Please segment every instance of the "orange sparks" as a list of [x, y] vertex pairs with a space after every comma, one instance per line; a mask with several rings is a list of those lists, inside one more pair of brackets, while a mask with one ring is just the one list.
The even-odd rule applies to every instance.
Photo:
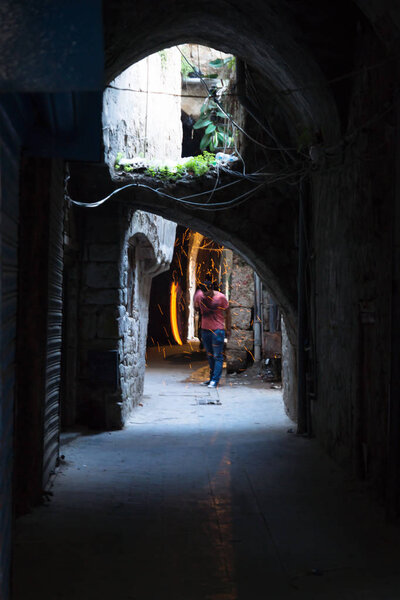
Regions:
[[174, 338], [176, 342], [180, 345], [182, 345], [182, 342], [179, 333], [178, 325], [177, 320], [177, 283], [173, 282], [171, 286], [170, 297], [170, 315], [171, 327]]
[[165, 315], [164, 314], [161, 308], [160, 304], [157, 305], [161, 314], [161, 315]]
[[179, 256], [176, 258], [178, 258], [178, 262], [181, 274], [183, 277], [183, 272], [181, 262]]
[[164, 346], [163, 348], [163, 352], [164, 360], [166, 358], [166, 354]]
[[253, 354], [245, 345], [244, 348], [251, 356], [253, 360], [254, 362], [255, 360], [255, 359]]

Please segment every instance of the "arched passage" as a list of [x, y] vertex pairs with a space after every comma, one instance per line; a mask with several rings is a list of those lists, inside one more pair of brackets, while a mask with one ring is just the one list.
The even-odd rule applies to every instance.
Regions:
[[[367, 436], [378, 451], [374, 466], [385, 462], [379, 439], [388, 422], [385, 394], [376, 389], [377, 403], [368, 389], [360, 389], [357, 374], [366, 355], [360, 344], [359, 317], [360, 299], [376, 297], [380, 322], [389, 327], [384, 307], [389, 296], [388, 237], [373, 232], [379, 222], [388, 222], [393, 193], [389, 177], [384, 176], [393, 156], [390, 109], [393, 105], [392, 87], [394, 62], [389, 62], [387, 48], [393, 46], [395, 23], [391, 12], [375, 9], [373, 3], [357, 2], [382, 37], [385, 30], [389, 34], [383, 47], [355, 3], [338, 2], [332, 9], [311, 1], [302, 3], [249, 2], [244, 9], [239, 2], [166, 6], [154, 0], [144, 7], [106, 2], [104, 6], [107, 23], [105, 33], [108, 82], [134, 61], [157, 49], [187, 41], [206, 43], [242, 58], [258, 72], [264, 99], [272, 98], [282, 121], [285, 145], [295, 147], [302, 132], [310, 135], [317, 145], [305, 144], [312, 160], [317, 159], [310, 167], [312, 211], [307, 217], [312, 244], [309, 276], [314, 285], [308, 311], [316, 313], [318, 360], [314, 358], [319, 388], [314, 414], [315, 432], [331, 452], [361, 471], [363, 458], [360, 422], [352, 418], [364, 405], [381, 425], [369, 428]], [[147, 192], [132, 189], [121, 193], [120, 200], [185, 224], [243, 254], [268, 285], [287, 315], [289, 336], [295, 339], [297, 318], [298, 235], [298, 189], [288, 192], [280, 186], [274, 186], [265, 193], [254, 196], [251, 203], [217, 215], [207, 214], [185, 208]], [[362, 162], [367, 147], [371, 156], [379, 144], [387, 149], [379, 156], [381, 177], [372, 181], [369, 158]], [[107, 181], [108, 173], [99, 186], [88, 185], [94, 201], [119, 184]], [[374, 268], [369, 255], [363, 255], [363, 248], [372, 248], [378, 239], [381, 267]], [[322, 169], [318, 170], [318, 148], [322, 150]], [[377, 330], [373, 340], [381, 347], [382, 340]], [[383, 352], [379, 358], [382, 371], [386, 370]], [[379, 114], [386, 101], [388, 108]], [[190, 190], [175, 188], [184, 194]], [[130, 38], [132, 29], [139, 33]], [[386, 337], [385, 352], [390, 345]]]
[[[395, 268], [398, 262], [396, 252], [382, 242], [382, 231], [374, 230], [374, 220], [389, 223], [392, 213], [393, 174], [385, 171], [382, 161], [391, 166], [394, 153], [391, 144], [393, 134], [388, 131], [389, 141], [371, 178], [364, 167], [355, 173], [345, 172], [342, 177], [329, 176], [320, 187], [316, 209], [316, 234], [319, 305], [321, 383], [318, 412], [318, 435], [335, 455], [346, 462], [353, 460], [364, 475], [374, 472], [375, 480], [385, 479], [387, 415], [385, 398], [391, 378], [392, 409], [398, 404], [394, 395], [398, 389], [398, 380], [388, 375], [385, 363], [390, 327], [383, 313], [390, 313], [390, 304], [400, 306], [397, 298], [391, 296], [390, 275], [385, 267], [393, 259]], [[310, 29], [318, 30], [318, 19], [327, 6], [319, 2], [251, 2], [244, 5], [234, 1], [228, 4], [203, 2], [189, 9], [182, 2], [169, 6], [160, 2], [132, 5], [126, 2], [105, 2], [106, 57], [109, 71], [108, 80], [127, 64], [151, 50], [188, 37], [230, 50], [228, 37], [237, 39], [235, 52], [270, 76], [265, 79], [272, 92], [286, 92], [287, 83], [309, 87], [302, 59], [312, 54], [326, 76], [324, 60], [318, 61], [318, 48], [309, 49], [310, 37], [301, 37], [305, 29], [291, 22], [292, 8], [297, 6], [303, 15], [310, 11]], [[336, 108], [330, 99], [327, 103], [316, 93], [317, 102], [309, 102], [310, 92], [290, 94], [294, 100], [281, 102], [283, 113], [290, 117], [302, 115], [301, 123], [323, 124], [322, 133], [325, 140], [331, 140], [326, 131], [337, 130]], [[351, 115], [362, 126], [374, 102], [383, 107], [387, 96], [387, 78], [380, 81], [372, 75], [383, 54], [370, 45], [371, 51], [365, 62], [369, 75], [355, 85], [359, 98]], [[359, 0], [360, 5], [387, 48], [397, 48], [398, 17], [396, 4]], [[337, 40], [336, 49], [344, 43], [343, 27], [349, 22], [346, 3], [334, 3], [338, 21], [333, 21], [331, 29], [321, 28], [318, 34], [328, 33], [328, 41]], [[398, 441], [391, 450], [388, 462], [397, 486], [391, 486], [398, 496]], [[372, 386], [359, 390], [358, 371], [370, 366]], [[362, 149], [374, 150], [377, 145], [368, 131]], [[373, 365], [368, 364], [367, 347], [380, 349]], [[365, 349], [358, 344], [360, 302]], [[369, 409], [365, 422], [352, 418], [364, 405]], [[393, 413], [392, 443], [399, 433]], [[376, 39], [367, 32], [362, 49]], [[336, 365], [323, 373], [322, 369], [333, 357]], [[370, 254], [362, 256], [362, 248], [370, 244]], [[17, 205], [17, 192], [13, 192], [10, 204]], [[374, 333], [378, 328], [368, 327], [376, 322], [380, 323], [380, 332]], [[380, 274], [373, 267], [371, 259], [380, 265]], [[392, 323], [400, 322], [394, 309]], [[338, 328], [345, 334], [338, 343]], [[352, 69], [354, 63], [350, 60], [344, 65]], [[18, 144], [12, 155], [19, 156]], [[350, 69], [338, 70], [339, 76]], [[55, 71], [49, 68], [49, 80]], [[394, 359], [392, 371], [396, 371], [397, 365]], [[331, 210], [320, 209], [323, 203]], [[311, 77], [311, 88], [317, 80]], [[398, 125], [389, 124], [395, 132]], [[298, 58], [292, 57], [294, 47]], [[356, 69], [360, 70], [360, 62], [356, 62]], [[29, 91], [29, 85], [19, 88]], [[333, 221], [324, 229], [329, 218]], [[345, 264], [344, 275], [339, 271]], [[5, 189], [11, 187], [6, 179]], [[397, 340], [395, 328], [392, 339]], [[358, 239], [352, 243], [354, 233]]]
[[[155, 2], [152, 6], [155, 11], [153, 19], [146, 20], [145, 13], [137, 14], [136, 9], [106, 4], [105, 9], [114, 11], [105, 37], [109, 44], [107, 56], [109, 80], [135, 61], [156, 50], [185, 41], [200, 41], [230, 52], [244, 60], [256, 70], [261, 81], [262, 92], [273, 98], [271, 111], [278, 114], [289, 161], [300, 137], [317, 138], [331, 145], [337, 138], [340, 130], [336, 104], [319, 66], [310, 53], [298, 44], [292, 23], [286, 23], [270, 5], [249, 7], [248, 20], [243, 28], [243, 14], [240, 6], [232, 7], [227, 12], [224, 5], [214, 4], [210, 12], [201, 7], [180, 9], [177, 5], [170, 7], [169, 16], [165, 20], [165, 10]], [[275, 185], [265, 187], [244, 204], [226, 211], [217, 212], [193, 209], [145, 190], [133, 187], [120, 193], [117, 201], [164, 217], [191, 228], [241, 254], [259, 275], [281, 307], [285, 317], [289, 339], [296, 346], [297, 331], [298, 221], [298, 186]], [[110, 182], [107, 173], [100, 179], [96, 173], [96, 189], [99, 196], [104, 196], [107, 189], [124, 185], [125, 180]], [[143, 17], [143, 30], [149, 29], [149, 36], [124, 39], [126, 29], [119, 28], [135, 21], [135, 30]], [[83, 172], [77, 176], [81, 187], [93, 188], [94, 177], [85, 165]], [[274, 152], [279, 148], [261, 144], [267, 164], [275, 161]], [[176, 186], [173, 192], [178, 196], [191, 192], [189, 188]], [[265, 25], [262, 31], [254, 25], [257, 20]], [[199, 184], [212, 189], [212, 181]], [[114, 35], [116, 46], [110, 41]], [[239, 185], [237, 189], [243, 192], [243, 186]], [[233, 196], [231, 191], [224, 198]], [[87, 186], [81, 183], [86, 178]], [[214, 24], [210, 29], [210, 18]]]
[[[288, 197], [276, 190], [267, 190], [262, 194], [254, 195], [249, 202], [231, 210], [218, 212], [189, 209], [172, 200], [161, 198], [149, 190], [140, 190], [134, 186], [120, 192], [109, 204], [115, 206], [122, 205], [156, 214], [200, 233], [233, 250], [242, 256], [259, 275], [286, 315], [290, 338], [295, 344], [296, 332], [297, 290], [296, 286], [297, 268], [297, 244], [296, 233], [298, 212], [295, 199]], [[71, 195], [77, 200], [88, 199], [86, 190], [90, 190], [91, 198], [96, 199], [126, 184], [126, 180], [112, 182], [107, 168], [75, 165], [71, 165]], [[208, 180], [200, 184], [190, 184], [168, 190], [182, 195], [212, 189], [214, 182]]]

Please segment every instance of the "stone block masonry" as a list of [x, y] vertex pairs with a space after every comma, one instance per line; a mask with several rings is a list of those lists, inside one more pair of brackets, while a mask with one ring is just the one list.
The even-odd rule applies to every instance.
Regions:
[[253, 269], [238, 255], [234, 252], [233, 257], [230, 285], [230, 298], [232, 331], [232, 335], [228, 341], [226, 350], [227, 368], [227, 372], [229, 373], [245, 369], [253, 352], [254, 340], [252, 318], [254, 303], [254, 280]]
[[[117, 202], [111, 202], [84, 215], [84, 246], [81, 253], [80, 326], [78, 409], [81, 421], [102, 428], [117, 428], [123, 426], [132, 408], [140, 399], [143, 389], [149, 296], [152, 277], [169, 268], [174, 245], [176, 225], [158, 216], [122, 207]], [[125, 157], [162, 158], [178, 161], [181, 154], [182, 133], [180, 97], [181, 90], [180, 55], [175, 47], [156, 53], [133, 65], [118, 76], [105, 91], [103, 102], [103, 121], [105, 160], [113, 177], [115, 157], [121, 152]], [[91, 363], [95, 360], [104, 360], [114, 350], [118, 365], [110, 364], [109, 368], [116, 371], [116, 378], [109, 376], [110, 386], [92, 379], [97, 367]]]
[[[124, 208], [116, 204], [107, 206], [96, 212], [87, 214], [85, 221], [85, 246], [82, 252], [81, 273], [80, 308], [79, 313], [80, 355], [78, 397], [78, 419], [91, 426], [110, 429], [122, 427], [132, 408], [139, 400], [143, 391], [148, 313], [148, 303], [152, 276], [169, 267], [175, 238], [175, 224], [151, 214]], [[112, 351], [116, 352], [117, 364], [104, 362], [100, 366], [96, 361], [105, 361]], [[110, 377], [95, 379], [100, 368], [111, 369]], [[108, 241], [103, 243], [105, 237]]]

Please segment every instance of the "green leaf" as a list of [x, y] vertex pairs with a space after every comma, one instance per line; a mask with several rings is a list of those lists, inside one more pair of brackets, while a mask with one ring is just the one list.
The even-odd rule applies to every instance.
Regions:
[[226, 143], [228, 143], [228, 136], [225, 136], [227, 135], [221, 132], [218, 132], [217, 134], [217, 138], [219, 142], [223, 145]]
[[211, 139], [211, 135], [209, 134], [205, 134], [201, 140], [200, 145], [200, 149], [203, 150], [209, 145]]
[[218, 68], [222, 67], [225, 63], [226, 62], [222, 59], [216, 59], [214, 60], [209, 62], [209, 65], [214, 68]]
[[214, 123], [210, 123], [206, 129], [205, 132], [205, 134], [213, 133], [216, 129], [216, 127]]
[[204, 118], [200, 118], [193, 126], [194, 129], [199, 129], [208, 126], [208, 125], [213, 122], [207, 117], [202, 117]]

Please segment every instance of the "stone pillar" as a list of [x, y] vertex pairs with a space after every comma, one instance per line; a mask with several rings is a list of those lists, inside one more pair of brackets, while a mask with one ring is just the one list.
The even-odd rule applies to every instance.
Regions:
[[290, 418], [296, 421], [297, 419], [297, 350], [290, 340], [288, 336], [284, 321], [282, 318], [282, 376], [283, 398], [285, 409]]

